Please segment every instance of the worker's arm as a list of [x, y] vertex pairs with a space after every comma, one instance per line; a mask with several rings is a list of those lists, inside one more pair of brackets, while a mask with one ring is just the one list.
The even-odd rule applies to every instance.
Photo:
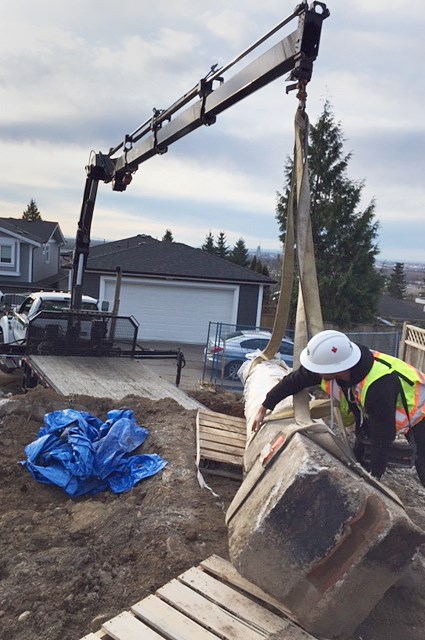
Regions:
[[395, 416], [397, 399], [400, 389], [400, 383], [396, 374], [392, 373], [381, 378], [372, 384], [367, 393], [366, 404], [365, 408], [368, 432], [371, 443], [371, 453], [370, 470], [371, 474], [379, 479], [385, 472], [388, 460], [389, 448], [396, 435]]
[[277, 383], [267, 394], [265, 399], [259, 408], [255, 416], [252, 427], [253, 431], [257, 431], [264, 420], [267, 410], [272, 411], [279, 402], [289, 396], [295, 394], [308, 387], [320, 384], [321, 378], [318, 374], [313, 373], [309, 371], [302, 366], [300, 368], [293, 371]]

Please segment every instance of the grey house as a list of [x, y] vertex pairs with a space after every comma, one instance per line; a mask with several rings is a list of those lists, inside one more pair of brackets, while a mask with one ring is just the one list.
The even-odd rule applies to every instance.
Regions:
[[159, 241], [147, 235], [138, 235], [130, 238], [91, 247], [84, 282], [84, 293], [109, 302], [109, 309], [113, 308], [117, 279], [117, 266], [121, 269], [122, 278], [121, 282], [119, 315], [133, 315], [139, 323], [139, 339], [148, 340], [177, 341], [198, 344], [205, 342], [210, 322], [256, 326], [260, 324], [261, 311], [264, 288], [274, 282], [268, 277], [181, 243]]
[[419, 305], [415, 302], [407, 300], [402, 300], [394, 298], [384, 293], [381, 298], [378, 305], [378, 312], [380, 317], [395, 324], [402, 324], [405, 322], [422, 325], [425, 321], [425, 315], [424, 308]]
[[59, 288], [63, 274], [60, 269], [60, 247], [66, 242], [57, 222], [39, 221], [29, 221], [21, 219], [7, 218], [0, 218], [0, 288], [3, 293], [36, 290], [43, 288]]

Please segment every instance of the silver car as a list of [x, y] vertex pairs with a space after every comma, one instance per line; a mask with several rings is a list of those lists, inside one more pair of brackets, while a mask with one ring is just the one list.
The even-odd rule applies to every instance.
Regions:
[[[207, 347], [204, 352], [205, 361], [211, 368], [220, 372], [225, 379], [234, 380], [238, 380], [237, 372], [245, 360], [247, 354], [259, 350], [263, 351], [267, 345], [271, 337], [271, 333], [267, 331], [259, 331], [247, 330], [245, 331], [236, 331], [221, 338], [214, 336], [210, 337]], [[293, 366], [293, 362], [294, 342], [286, 337], [282, 341], [279, 352], [283, 361], [291, 367]]]

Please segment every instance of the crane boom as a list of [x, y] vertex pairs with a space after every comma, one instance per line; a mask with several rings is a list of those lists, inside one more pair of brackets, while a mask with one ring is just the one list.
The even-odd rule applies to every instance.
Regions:
[[[73, 264], [71, 306], [78, 310], [81, 306], [83, 279], [89, 252], [91, 226], [99, 180], [111, 184], [114, 191], [125, 191], [139, 165], [156, 155], [165, 153], [171, 144], [203, 125], [209, 126], [215, 123], [217, 115], [271, 82], [289, 72], [288, 80], [295, 83], [287, 87], [287, 91], [306, 84], [311, 78], [314, 61], [318, 54], [322, 23], [330, 14], [324, 3], [315, 1], [310, 6], [305, 2], [298, 5], [290, 16], [225, 67], [216, 70], [216, 66], [189, 91], [165, 110], [154, 109], [153, 116], [132, 133], [125, 136], [123, 141], [106, 153], [92, 151], [86, 171], [87, 176], [77, 233]], [[224, 77], [228, 70], [272, 35], [295, 18], [298, 18], [298, 25], [294, 31], [228, 78]]]

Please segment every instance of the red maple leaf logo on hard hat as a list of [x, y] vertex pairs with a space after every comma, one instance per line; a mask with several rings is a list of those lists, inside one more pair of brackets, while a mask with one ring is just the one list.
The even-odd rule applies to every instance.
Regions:
[[334, 346], [335, 347], [332, 347], [331, 351], [334, 353], [336, 353], [338, 349]]

